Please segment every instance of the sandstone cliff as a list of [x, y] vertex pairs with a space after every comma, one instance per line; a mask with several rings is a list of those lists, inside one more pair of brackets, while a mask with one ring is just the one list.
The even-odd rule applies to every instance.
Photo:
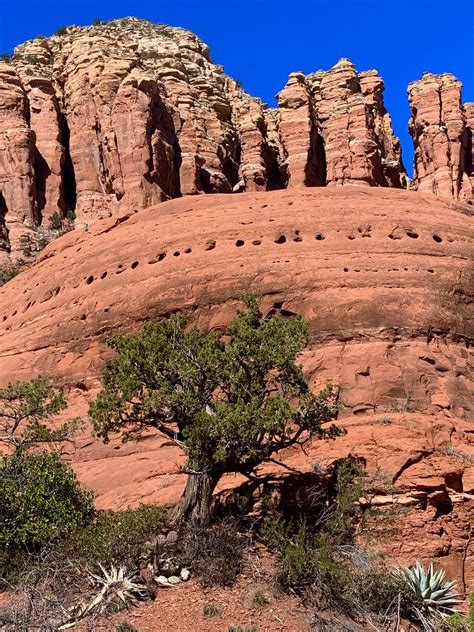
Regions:
[[376, 71], [369, 71], [358, 74], [353, 64], [348, 59], [342, 59], [328, 72], [320, 71], [308, 76], [298, 73], [290, 75], [289, 81], [278, 97], [279, 130], [284, 152], [288, 186], [318, 186], [338, 184], [364, 183], [374, 186], [387, 186], [402, 188], [407, 187], [407, 177], [402, 163], [400, 143], [393, 133], [389, 114], [385, 110], [382, 96], [384, 85]]
[[[87, 402], [94, 394], [107, 352], [105, 341], [112, 331], [136, 331], [143, 321], [183, 310], [200, 327], [219, 329], [233, 317], [242, 293], [250, 291], [258, 297], [264, 312], [283, 315], [302, 314], [309, 324], [310, 341], [300, 360], [315, 389], [330, 381], [341, 386], [342, 404], [338, 422], [348, 429], [346, 437], [316, 445], [309, 456], [291, 449], [281, 458], [305, 471], [318, 461], [326, 464], [349, 454], [364, 460], [373, 479], [371, 503], [389, 513], [373, 516], [376, 542], [394, 561], [436, 560], [467, 590], [474, 588], [474, 546], [469, 529], [474, 517], [474, 424], [473, 293], [474, 218], [433, 195], [393, 189], [346, 186], [206, 196], [171, 200], [135, 214], [133, 210], [95, 223], [89, 230], [74, 230], [46, 247], [34, 265], [0, 289], [0, 385], [41, 374], [65, 386], [71, 406], [69, 415], [87, 416]], [[81, 480], [97, 492], [97, 506], [117, 508], [142, 501], [174, 502], [181, 492], [183, 479], [177, 466], [183, 461], [178, 449], [151, 435], [138, 443], [105, 445], [85, 435], [71, 457]], [[236, 485], [233, 476], [224, 484]]]
[[462, 83], [451, 74], [435, 75], [426, 72], [421, 79], [410, 84], [408, 90], [411, 112], [409, 128], [415, 144], [414, 181], [417, 190], [426, 191], [448, 198], [470, 202], [474, 199], [474, 184], [472, 135], [474, 126], [474, 104], [470, 103], [462, 104]]
[[394, 135], [382, 100], [383, 82], [374, 70], [359, 74], [348, 60], [341, 60], [333, 69], [306, 77], [296, 72], [279, 96], [278, 110], [270, 110], [258, 99], [251, 97], [210, 58], [209, 49], [198, 37], [186, 30], [129, 18], [84, 28], [70, 27], [50, 38], [39, 37], [16, 48], [11, 64], [0, 64], [0, 220], [4, 250], [12, 249], [14, 257], [21, 257], [21, 243], [35, 225], [46, 225], [54, 212], [64, 217], [69, 210], [75, 213], [78, 228], [124, 210], [145, 208], [164, 200], [190, 194], [269, 190], [288, 186], [357, 183], [378, 186], [404, 187], [407, 183], [398, 140]]

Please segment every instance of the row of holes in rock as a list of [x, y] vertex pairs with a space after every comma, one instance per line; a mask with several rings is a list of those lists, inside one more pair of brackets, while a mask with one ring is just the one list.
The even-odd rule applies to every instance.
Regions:
[[[161, 252], [154, 258], [148, 261], [149, 264], [154, 264], [160, 262], [167, 256], [167, 252]], [[357, 232], [363, 237], [370, 237], [370, 226], [365, 227], [358, 227]], [[287, 243], [287, 238], [284, 234], [280, 234], [274, 239], [274, 243], [281, 245]], [[216, 246], [216, 240], [209, 240], [204, 246], [205, 251], [213, 250]], [[295, 230], [294, 235], [291, 239], [295, 242], [301, 242], [303, 239], [299, 230]], [[419, 234], [408, 228], [404, 233], [409, 237], [415, 239], [419, 237]], [[123, 264], [118, 264], [115, 274], [119, 274], [123, 272], [127, 269]], [[325, 239], [325, 235], [319, 232], [314, 235], [314, 240], [321, 241]], [[403, 235], [394, 233], [398, 227], [388, 236], [392, 239], [401, 239]], [[89, 285], [93, 283], [95, 279], [93, 275], [89, 275], [85, 280], [85, 284]], [[241, 239], [237, 239], [235, 243], [235, 247], [241, 247], [245, 245], [245, 241]], [[436, 234], [431, 237], [437, 243], [442, 243], [443, 238]], [[262, 239], [256, 239], [251, 241], [252, 246], [258, 246], [262, 244]], [[51, 295], [42, 301], [47, 300], [59, 293], [59, 288], [55, 288]], [[130, 269], [136, 269], [139, 265], [139, 261], [135, 261], [130, 265]], [[108, 276], [108, 272], [106, 271], [100, 275], [99, 279], [103, 280]], [[37, 302], [35, 301], [29, 303], [23, 312], [25, 312]], [[193, 250], [189, 247], [182, 251], [185, 254], [190, 254]], [[181, 251], [177, 250], [172, 253], [176, 258], [181, 255]], [[349, 240], [355, 239], [354, 233], [346, 235]], [[15, 310], [11, 316], [15, 316], [18, 312]], [[8, 316], [3, 316], [3, 321], [7, 320]], [[349, 271], [348, 268], [344, 268], [345, 273]], [[431, 268], [428, 272], [435, 272]], [[450, 237], [447, 241], [453, 241]], [[354, 269], [355, 273], [360, 270]], [[405, 272], [408, 269], [404, 268]]]
[[[148, 261], [149, 264], [154, 264], [163, 260], [167, 256], [167, 252], [161, 252], [154, 258]], [[274, 243], [280, 245], [284, 244], [288, 241], [286, 235], [280, 234], [274, 239]], [[370, 227], [365, 228], [358, 228], [357, 231], [363, 237], [371, 237], [370, 232]], [[204, 246], [205, 251], [213, 250], [216, 246], [216, 241], [210, 239]], [[295, 230], [294, 235], [291, 239], [296, 243], [304, 241], [299, 230]], [[405, 234], [409, 237], [414, 239], [419, 237], [418, 233], [411, 230], [406, 230]], [[325, 239], [325, 235], [320, 232], [314, 235], [314, 240], [321, 241]], [[119, 274], [127, 270], [122, 264], [118, 264], [115, 274]], [[243, 247], [246, 242], [240, 238], [235, 241], [235, 247]], [[262, 244], [262, 239], [256, 239], [249, 242], [254, 246], [258, 246]], [[444, 240], [438, 235], [433, 235], [433, 239], [436, 243], [440, 243]], [[85, 283], [90, 284], [96, 279], [91, 275], [86, 278]], [[132, 269], [138, 268], [139, 262], [135, 260], [129, 267]], [[171, 254], [175, 257], [181, 256], [181, 251], [177, 250]], [[393, 232], [388, 236], [392, 239], [400, 239], [402, 236], [394, 236]], [[188, 247], [182, 252], [189, 255], [193, 250]], [[351, 233], [346, 237], [351, 240], [355, 239], [355, 235]], [[98, 278], [105, 279], [109, 273], [105, 272]]]

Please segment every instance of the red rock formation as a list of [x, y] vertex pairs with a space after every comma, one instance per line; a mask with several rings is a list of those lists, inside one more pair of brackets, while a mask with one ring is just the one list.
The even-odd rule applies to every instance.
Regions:
[[[471, 180], [473, 156], [472, 151], [471, 129], [466, 120], [466, 111], [463, 106], [461, 97], [462, 83], [451, 74], [435, 75], [426, 72], [421, 79], [410, 84], [408, 90], [411, 112], [409, 127], [415, 146], [414, 173], [414, 186], [421, 191], [428, 191], [444, 197], [468, 201], [472, 200], [472, 184]], [[470, 121], [472, 127], [472, 104], [467, 104]]]
[[[0, 385], [41, 373], [67, 386], [73, 414], [85, 415], [87, 402], [96, 390], [106, 351], [105, 340], [112, 331], [135, 331], [142, 321], [183, 309], [201, 327], [220, 328], [234, 315], [241, 293], [250, 291], [258, 295], [263, 311], [287, 316], [297, 312], [309, 321], [310, 343], [300, 359], [315, 388], [330, 381], [341, 386], [343, 404], [339, 421], [349, 432], [333, 443], [317, 444], [309, 457], [295, 450], [283, 455], [286, 461], [307, 470], [317, 460], [327, 463], [350, 453], [364, 459], [374, 480], [369, 502], [387, 512], [405, 508], [395, 535], [384, 535], [391, 525], [377, 514], [373, 527], [385, 552], [397, 560], [436, 559], [471, 590], [474, 584], [474, 552], [469, 537], [469, 521], [473, 519], [472, 423], [474, 419], [473, 302], [473, 218], [432, 195], [396, 189], [340, 187], [208, 196], [172, 200], [136, 214], [122, 214], [96, 223], [88, 231], [76, 230], [48, 245], [34, 265], [0, 289]], [[97, 491], [99, 506], [122, 506], [142, 500], [174, 501], [180, 494], [183, 476], [177, 471], [182, 455], [152, 436], [137, 444], [105, 446], [86, 437], [72, 459], [81, 479]], [[232, 477], [224, 485], [235, 485]]]
[[377, 186], [405, 187], [407, 179], [401, 159], [400, 141], [394, 136], [389, 116], [383, 104], [383, 81], [374, 70], [358, 74], [353, 64], [348, 59], [342, 59], [328, 72], [320, 71], [306, 77], [301, 73], [293, 73], [284, 89], [279, 95], [279, 129], [286, 159], [288, 186], [303, 185], [311, 186], [356, 183]]
[[[383, 83], [374, 71], [357, 75], [353, 64], [343, 59], [330, 71], [307, 76], [295, 72], [279, 97], [279, 111], [271, 110], [247, 93], [218, 66], [211, 62], [208, 47], [190, 31], [128, 18], [86, 28], [70, 27], [61, 35], [32, 40], [16, 48], [9, 71], [0, 78], [0, 87], [10, 135], [0, 167], [3, 214], [7, 225], [21, 222], [9, 237], [14, 249], [20, 247], [19, 239], [26, 223], [47, 224], [54, 212], [63, 217], [69, 209], [76, 212], [76, 227], [86, 226], [99, 219], [133, 208], [138, 210], [181, 195], [241, 191], [256, 191], [293, 186], [359, 182], [379, 186], [402, 186], [404, 177], [399, 145], [382, 102]], [[8, 153], [16, 142], [15, 159], [22, 161], [23, 167], [14, 169]], [[20, 209], [11, 209], [13, 189], [17, 198], [21, 198]], [[4, 245], [7, 250], [11, 246], [5, 232]]]
[[31, 226], [35, 217], [34, 163], [35, 135], [29, 126], [27, 120], [28, 107], [25, 93], [15, 69], [10, 65], [0, 62], [0, 239], [8, 250], [11, 242], [18, 244], [20, 237], [27, 231], [24, 226]]
[[390, 119], [383, 104], [383, 81], [374, 70], [358, 75], [353, 64], [348, 59], [341, 59], [330, 71], [324, 72], [320, 71], [310, 76], [315, 107], [325, 145], [328, 184], [363, 183], [371, 185], [401, 187], [406, 186], [406, 175], [401, 159], [400, 145], [392, 130]]

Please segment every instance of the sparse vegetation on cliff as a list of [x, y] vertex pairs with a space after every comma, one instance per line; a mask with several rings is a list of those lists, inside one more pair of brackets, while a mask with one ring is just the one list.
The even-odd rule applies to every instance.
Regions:
[[2, 286], [19, 274], [21, 270], [21, 263], [17, 263], [12, 265], [0, 268], [0, 287]]

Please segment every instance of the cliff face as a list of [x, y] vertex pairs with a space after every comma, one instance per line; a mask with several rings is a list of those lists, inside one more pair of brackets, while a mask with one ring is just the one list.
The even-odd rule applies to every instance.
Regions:
[[[171, 200], [136, 214], [131, 211], [95, 223], [89, 230], [75, 230], [48, 245], [32, 266], [0, 289], [0, 386], [40, 374], [65, 387], [70, 406], [69, 415], [87, 418], [87, 400], [94, 396], [107, 352], [105, 341], [113, 331], [136, 331], [144, 321], [184, 311], [192, 322], [205, 329], [221, 329], [234, 315], [244, 291], [256, 294], [263, 311], [285, 317], [300, 313], [309, 325], [309, 344], [299, 359], [313, 387], [319, 388], [330, 382], [341, 386], [341, 406], [338, 422], [348, 430], [347, 436], [316, 444], [310, 455], [292, 449], [281, 455], [285, 462], [304, 471], [349, 455], [363, 459], [374, 482], [373, 503], [388, 512], [378, 517], [375, 545], [383, 548], [393, 562], [436, 561], [468, 592], [474, 588], [474, 541], [469, 534], [474, 515], [474, 355], [473, 266], [474, 218], [435, 196], [393, 189], [346, 186], [192, 197]], [[136, 443], [105, 445], [85, 434], [71, 456], [81, 480], [97, 492], [97, 506], [118, 508], [142, 501], [174, 502], [182, 491], [183, 477], [177, 466], [183, 459], [178, 449], [151, 435]], [[225, 484], [237, 484], [233, 476]]]
[[414, 173], [414, 184], [419, 191], [428, 191], [443, 197], [466, 201], [472, 201], [474, 197], [474, 184], [472, 136], [474, 125], [474, 104], [470, 103], [463, 105], [461, 96], [462, 84], [451, 74], [435, 75], [426, 72], [421, 79], [410, 84], [408, 90], [411, 112], [409, 127], [415, 146]]
[[307, 76], [300, 73], [293, 73], [284, 89], [278, 94], [279, 104], [278, 113], [280, 134], [283, 146], [289, 186], [319, 186], [339, 184], [363, 183], [374, 186], [407, 187], [407, 178], [401, 159], [400, 141], [394, 136], [389, 115], [385, 109], [382, 96], [384, 85], [376, 71], [369, 71], [358, 74], [353, 64], [348, 59], [342, 59], [328, 72], [320, 71]]
[[[409, 182], [401, 158], [401, 149], [383, 102], [384, 83], [375, 70], [358, 73], [350, 61], [342, 58], [332, 69], [311, 74], [293, 73], [278, 96], [278, 107], [272, 110], [248, 94], [217, 65], [211, 61], [208, 46], [188, 30], [128, 18], [84, 28], [69, 27], [60, 35], [28, 41], [17, 48], [10, 64], [0, 62], [0, 256], [5, 260], [23, 258], [25, 240], [35, 242], [35, 226], [47, 226], [53, 213], [63, 217], [73, 210], [78, 228], [123, 211], [140, 210], [165, 200], [191, 194], [271, 190], [290, 187], [353, 184], [407, 189]], [[426, 75], [409, 86], [412, 115], [410, 126], [416, 148], [414, 188], [469, 203], [473, 197], [472, 127], [474, 123], [474, 105], [461, 103], [461, 83], [451, 75]]]
[[405, 186], [405, 178], [398, 141], [394, 136], [382, 99], [383, 82], [374, 71], [358, 74], [349, 60], [343, 60], [327, 73], [321, 72], [306, 77], [296, 72], [279, 96], [279, 108], [274, 112], [248, 94], [217, 65], [211, 61], [207, 45], [188, 31], [129, 18], [86, 28], [70, 27], [61, 35], [29, 41], [17, 48], [11, 63], [0, 65], [0, 207], [4, 246], [19, 252], [22, 234], [32, 225], [46, 225], [53, 212], [63, 216], [74, 210], [79, 227], [129, 208], [139, 210], [167, 199], [192, 194], [266, 190], [299, 185], [320, 186], [355, 182], [384, 186]]

